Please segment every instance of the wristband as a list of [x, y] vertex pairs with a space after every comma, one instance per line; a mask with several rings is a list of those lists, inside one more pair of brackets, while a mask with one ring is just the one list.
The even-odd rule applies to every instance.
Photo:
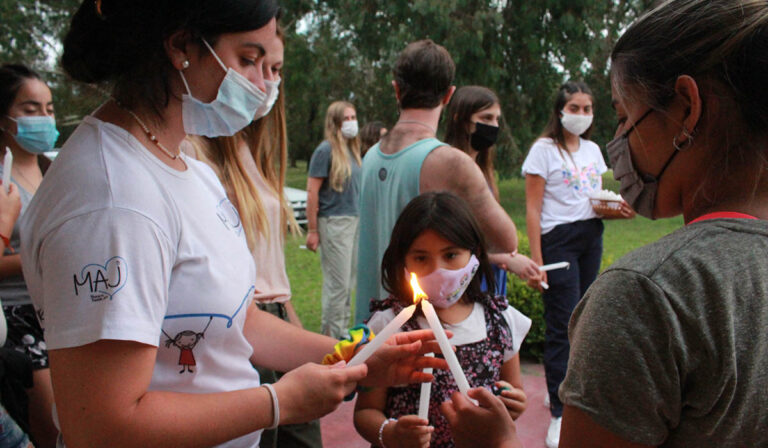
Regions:
[[378, 433], [378, 437], [379, 445], [381, 448], [385, 448], [385, 446], [383, 440], [383, 433], [384, 429], [388, 424], [392, 422], [396, 422], [397, 420], [393, 418], [389, 418], [384, 420], [380, 426]]
[[374, 333], [364, 324], [360, 324], [348, 330], [349, 336], [335, 344], [333, 353], [326, 354], [322, 362], [323, 365], [333, 365], [340, 361], [350, 361], [360, 347], [366, 344], [375, 337]]
[[274, 429], [278, 427], [280, 420], [279, 404], [277, 395], [272, 384], [265, 383], [261, 385], [261, 386], [267, 389], [271, 398], [273, 413], [273, 420], [272, 425], [264, 429]]

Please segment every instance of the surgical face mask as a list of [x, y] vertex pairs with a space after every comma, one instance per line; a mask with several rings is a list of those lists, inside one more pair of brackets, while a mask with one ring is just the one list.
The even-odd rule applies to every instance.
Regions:
[[358, 132], [358, 122], [355, 120], [350, 120], [342, 122], [341, 131], [342, 135], [347, 139], [351, 139], [357, 136]]
[[255, 113], [254, 120], [257, 120], [269, 114], [275, 103], [279, 95], [279, 86], [281, 82], [281, 78], [276, 81], [264, 80], [264, 81], [266, 88], [267, 94], [266, 92], [267, 97], [265, 101], [259, 108]]
[[246, 78], [231, 68], [227, 68], [207, 42], [203, 42], [215, 58], [226, 74], [219, 88], [216, 99], [209, 103], [204, 103], [193, 97], [183, 73], [179, 72], [184, 83], [187, 93], [182, 96], [182, 113], [184, 129], [187, 134], [211, 137], [226, 136], [232, 136], [253, 121], [256, 113], [268, 96]]
[[570, 114], [563, 111], [560, 120], [563, 127], [572, 134], [579, 136], [588, 130], [591, 125], [594, 117], [590, 115]]
[[655, 205], [659, 180], [678, 152], [677, 148], [666, 162], [657, 177], [639, 172], [633, 165], [631, 155], [628, 136], [654, 109], [651, 109], [638, 119], [627, 132], [611, 141], [605, 146], [613, 171], [614, 178], [620, 182], [620, 192], [625, 201], [639, 214], [650, 219], [654, 219], [653, 212]]
[[495, 144], [498, 138], [499, 128], [498, 126], [492, 126], [477, 122], [475, 125], [475, 130], [471, 135], [470, 144], [473, 149], [480, 152], [484, 151]]
[[24, 149], [31, 153], [40, 154], [52, 150], [59, 135], [54, 118], [50, 116], [22, 116], [15, 118], [7, 117], [17, 123], [17, 131], [14, 137], [17, 143]]
[[448, 308], [456, 303], [462, 296], [479, 268], [479, 262], [473, 253], [467, 265], [462, 268], [455, 270], [450, 270], [442, 268], [437, 269], [431, 273], [419, 279], [419, 284], [428, 297], [431, 303], [438, 308]]

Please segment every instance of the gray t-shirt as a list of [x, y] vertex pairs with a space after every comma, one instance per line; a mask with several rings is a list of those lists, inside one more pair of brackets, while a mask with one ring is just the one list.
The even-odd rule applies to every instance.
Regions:
[[598, 277], [574, 312], [569, 329], [571, 349], [567, 375], [559, 390], [562, 401], [583, 411], [597, 423], [622, 438], [641, 444], [670, 447], [747, 447], [768, 446], [768, 256], [768, 222], [742, 219], [718, 219], [691, 224], [622, 258]]
[[319, 217], [336, 216], [358, 216], [359, 212], [358, 208], [361, 166], [356, 163], [353, 155], [349, 154], [351, 162], [351, 175], [347, 180], [341, 193], [331, 188], [329, 178], [331, 166], [331, 144], [327, 141], [323, 141], [315, 150], [311, 158], [309, 168], [309, 177], [324, 178], [319, 194]]
[[[21, 274], [0, 278], [0, 297], [4, 306], [17, 305], [24, 305], [31, 304], [31, 299], [24, 279]], [[11, 179], [18, 189], [22, 206], [19, 218], [13, 228], [12, 233], [9, 238], [11, 247], [16, 253], [20, 253], [19, 222], [33, 196], [32, 194], [20, 186], [13, 177]], [[6, 248], [5, 255], [13, 254], [10, 249]], [[2, 177], [3, 168], [0, 165], [0, 177]]]

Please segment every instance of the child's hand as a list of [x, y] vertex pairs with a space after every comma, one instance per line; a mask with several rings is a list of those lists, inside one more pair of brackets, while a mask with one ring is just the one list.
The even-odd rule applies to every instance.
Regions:
[[383, 436], [384, 445], [389, 448], [428, 448], [429, 444], [434, 427], [428, 425], [428, 421], [420, 418], [415, 415], [407, 415], [401, 417], [396, 421], [386, 427]]
[[520, 416], [527, 407], [527, 397], [523, 389], [516, 388], [506, 381], [498, 381], [494, 384], [501, 390], [499, 397], [507, 409], [511, 417], [515, 420]]
[[9, 186], [9, 192], [6, 194], [1, 181], [0, 184], [0, 233], [9, 238], [14, 225], [20, 213], [21, 207], [20, 195], [17, 186], [11, 182]]
[[345, 397], [355, 389], [356, 385], [367, 373], [367, 367], [363, 365], [345, 368], [343, 362], [338, 365], [331, 366], [308, 363], [286, 373], [278, 382], [274, 383], [274, 388], [277, 393], [280, 409], [280, 424], [289, 424], [306, 422], [323, 416], [335, 410]]

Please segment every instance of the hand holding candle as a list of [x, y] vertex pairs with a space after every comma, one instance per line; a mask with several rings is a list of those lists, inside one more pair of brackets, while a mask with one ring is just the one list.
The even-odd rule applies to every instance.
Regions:
[[[428, 420], [429, 402], [430, 402], [431, 388], [432, 382], [426, 382], [421, 384], [419, 407], [418, 413], [418, 417], [425, 420]], [[424, 373], [432, 374], [433, 370], [431, 367], [424, 369]], [[429, 353], [424, 356], [433, 357], [435, 353]]]
[[352, 367], [358, 365], [362, 364], [374, 353], [394, 334], [399, 331], [403, 324], [407, 322], [415, 312], [416, 307], [415, 304], [405, 308], [391, 321], [379, 333], [372, 341], [367, 344], [349, 361], [348, 366]]

